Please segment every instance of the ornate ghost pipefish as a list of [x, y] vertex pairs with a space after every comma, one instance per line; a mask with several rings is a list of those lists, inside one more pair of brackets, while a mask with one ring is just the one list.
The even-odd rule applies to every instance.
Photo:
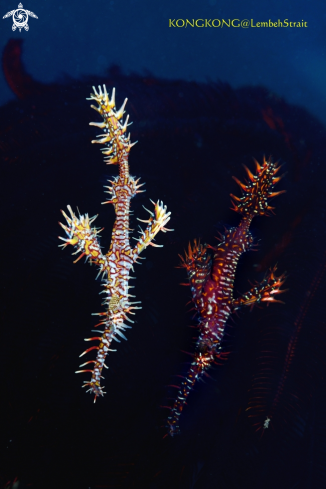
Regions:
[[131, 144], [130, 139], [130, 134], [126, 137], [129, 116], [122, 122], [127, 98], [119, 110], [115, 110], [115, 88], [110, 99], [105, 84], [102, 89], [99, 85], [98, 92], [94, 87], [89, 100], [97, 102], [98, 106], [91, 105], [102, 117], [103, 121], [89, 124], [101, 128], [104, 133], [91, 143], [104, 144], [103, 152], [106, 163], [119, 165], [119, 176], [109, 180], [110, 186], [106, 187], [111, 198], [102, 204], [113, 203], [115, 211], [116, 218], [113, 228], [110, 247], [106, 254], [102, 253], [98, 240], [100, 229], [90, 226], [97, 216], [89, 218], [88, 214], [76, 216], [69, 205], [68, 208], [70, 216], [61, 211], [67, 221], [67, 225], [60, 224], [69, 238], [58, 237], [66, 243], [60, 246], [64, 248], [69, 244], [74, 246], [76, 250], [73, 254], [81, 253], [74, 264], [83, 257], [99, 267], [99, 272], [102, 276], [104, 290], [100, 293], [105, 295], [103, 303], [106, 311], [94, 314], [100, 316], [100, 322], [95, 327], [102, 326], [102, 331], [94, 330], [100, 335], [85, 339], [85, 341], [99, 341], [99, 345], [90, 347], [82, 353], [80, 357], [93, 350], [97, 350], [96, 359], [85, 362], [80, 367], [87, 366], [93, 364], [93, 368], [89, 368], [77, 371], [76, 373], [87, 372], [91, 373], [91, 379], [84, 382], [83, 387], [88, 387], [87, 391], [95, 395], [94, 402], [98, 396], [103, 396], [104, 392], [100, 383], [103, 367], [109, 368], [104, 364], [108, 351], [115, 351], [110, 348], [113, 340], [120, 342], [119, 337], [125, 339], [124, 330], [132, 326], [125, 325], [125, 321], [134, 322], [126, 315], [135, 314], [132, 310], [139, 309], [138, 302], [130, 302], [130, 297], [135, 297], [128, 293], [130, 271], [140, 254], [148, 245], [161, 246], [152, 242], [159, 231], [171, 231], [165, 227], [170, 219], [170, 213], [161, 201], [154, 203], [154, 210], [149, 212], [150, 216], [148, 220], [137, 219], [147, 224], [146, 228], [140, 230], [140, 235], [134, 248], [130, 247], [129, 236], [130, 199], [143, 190], [138, 190], [143, 184], [139, 184], [139, 180], [130, 175], [128, 159], [130, 150], [135, 143]]
[[[237, 197], [231, 194], [233, 210], [239, 213], [243, 216], [238, 227], [229, 229], [221, 239], [221, 243], [215, 247], [200, 244], [195, 241], [193, 247], [189, 244], [188, 252], [182, 260], [182, 266], [186, 268], [192, 295], [192, 299], [199, 316], [198, 326], [200, 332], [190, 368], [178, 391], [174, 404], [170, 411], [167, 423], [168, 433], [172, 436], [179, 432], [179, 420], [189, 394], [197, 381], [217, 359], [224, 355], [220, 344], [224, 335], [226, 322], [231, 314], [242, 306], [252, 306], [256, 303], [263, 302], [280, 302], [275, 299], [275, 295], [285, 291], [280, 289], [285, 279], [285, 275], [276, 278], [276, 266], [267, 273], [263, 281], [255, 286], [239, 298], [233, 298], [233, 285], [238, 262], [242, 254], [251, 248], [253, 239], [249, 229], [252, 219], [256, 216], [268, 215], [274, 208], [269, 205], [268, 200], [286, 191], [273, 192], [273, 187], [282, 177], [275, 177], [280, 168], [277, 164], [264, 158], [262, 166], [256, 161], [256, 171], [255, 175], [245, 166], [249, 182], [243, 183], [233, 177], [240, 187], [243, 193], [242, 197]], [[212, 249], [212, 253], [208, 253], [208, 249]]]

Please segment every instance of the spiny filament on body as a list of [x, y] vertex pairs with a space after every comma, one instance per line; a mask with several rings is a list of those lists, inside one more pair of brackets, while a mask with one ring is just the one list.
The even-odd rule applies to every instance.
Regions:
[[119, 176], [109, 180], [110, 185], [106, 187], [110, 198], [102, 204], [110, 203], [114, 205], [116, 216], [113, 228], [110, 247], [107, 253], [103, 255], [98, 239], [101, 229], [90, 226], [97, 216], [89, 218], [88, 214], [84, 215], [76, 215], [68, 205], [69, 216], [63, 211], [61, 211], [68, 224], [59, 223], [66, 233], [68, 238], [58, 237], [65, 242], [61, 247], [65, 248], [68, 244], [74, 246], [76, 250], [73, 254], [81, 253], [74, 263], [85, 256], [87, 260], [97, 266], [102, 277], [104, 290], [100, 293], [106, 295], [102, 304], [106, 311], [94, 314], [100, 319], [95, 328], [99, 326], [103, 329], [94, 331], [99, 335], [84, 340], [100, 342], [81, 353], [81, 357], [93, 350], [97, 351], [96, 359], [84, 362], [80, 367], [89, 367], [76, 372], [87, 372], [91, 373], [91, 380], [84, 382], [84, 387], [88, 387], [88, 392], [95, 394], [94, 403], [98, 396], [103, 396], [104, 392], [101, 385], [102, 371], [104, 367], [108, 369], [104, 362], [109, 351], [116, 351], [110, 347], [113, 340], [120, 342], [120, 338], [127, 339], [124, 333], [126, 329], [132, 327], [125, 322], [133, 323], [129, 316], [136, 314], [132, 311], [141, 308], [138, 301], [131, 302], [130, 298], [136, 297], [130, 294], [129, 275], [141, 252], [149, 245], [159, 247], [153, 241], [159, 231], [171, 231], [165, 227], [170, 219], [170, 214], [161, 201], [154, 203], [154, 210], [149, 212], [149, 219], [145, 220], [137, 219], [147, 224], [146, 228], [140, 230], [140, 236], [136, 239], [137, 243], [132, 249], [129, 239], [129, 225], [130, 199], [143, 190], [139, 190], [142, 184], [129, 174], [129, 167], [128, 158], [130, 150], [135, 143], [130, 143], [130, 135], [125, 135], [128, 125], [128, 115], [123, 123], [122, 119], [127, 98], [119, 110], [115, 110], [115, 88], [110, 99], [104, 84], [103, 91], [100, 87], [92, 93], [89, 100], [97, 102], [98, 106], [91, 105], [102, 117], [102, 122], [92, 122], [91, 125], [101, 128], [104, 132], [93, 143], [105, 144], [103, 151], [106, 163], [119, 165]]
[[257, 215], [268, 215], [274, 208], [268, 204], [270, 199], [284, 192], [274, 192], [273, 187], [282, 177], [275, 177], [280, 167], [270, 159], [264, 160], [262, 165], [256, 162], [256, 175], [252, 174], [249, 169], [245, 167], [248, 177], [248, 182], [244, 183], [234, 178], [241, 188], [243, 197], [237, 197], [231, 194], [234, 210], [243, 216], [238, 228], [228, 229], [217, 246], [203, 245], [195, 240], [192, 247], [189, 243], [188, 251], [182, 259], [182, 267], [186, 268], [193, 301], [199, 317], [198, 322], [199, 335], [190, 369], [179, 389], [175, 402], [171, 409], [167, 424], [169, 434], [173, 436], [179, 432], [179, 419], [186, 403], [187, 398], [197, 379], [224, 355], [221, 343], [223, 339], [226, 323], [230, 314], [243, 306], [251, 306], [260, 302], [280, 302], [275, 299], [275, 295], [284, 292], [281, 288], [285, 279], [285, 275], [275, 276], [276, 266], [267, 273], [263, 281], [253, 286], [248, 292], [237, 298], [233, 298], [233, 289], [236, 270], [240, 256], [252, 247], [253, 239], [249, 229], [253, 217]]

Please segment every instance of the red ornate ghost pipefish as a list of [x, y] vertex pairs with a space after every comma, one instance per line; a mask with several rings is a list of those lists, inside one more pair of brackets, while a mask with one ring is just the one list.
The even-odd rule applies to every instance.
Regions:
[[236, 299], [233, 298], [233, 286], [237, 266], [240, 256], [252, 247], [253, 239], [249, 229], [252, 219], [256, 216], [268, 215], [274, 208], [269, 205], [268, 200], [286, 191], [273, 192], [273, 187], [282, 178], [275, 176], [281, 167], [269, 160], [264, 160], [262, 166], [256, 161], [256, 171], [255, 175], [245, 166], [249, 182], [243, 183], [233, 177], [241, 188], [243, 195], [238, 197], [231, 194], [233, 207], [232, 209], [243, 216], [238, 227], [229, 229], [218, 246], [214, 247], [200, 244], [195, 241], [193, 246], [189, 245], [188, 252], [182, 260], [182, 266], [186, 268], [191, 289], [194, 304], [199, 316], [198, 328], [200, 332], [190, 369], [179, 389], [167, 423], [169, 434], [173, 436], [179, 432], [179, 419], [185, 405], [188, 396], [196, 381], [216, 360], [221, 354], [221, 342], [223, 338], [226, 322], [231, 314], [242, 306], [246, 306], [261, 302], [280, 302], [275, 299], [275, 295], [285, 291], [280, 289], [285, 279], [284, 274], [279, 277], [275, 276], [276, 266], [268, 272], [263, 281], [252, 288], [242, 296]]

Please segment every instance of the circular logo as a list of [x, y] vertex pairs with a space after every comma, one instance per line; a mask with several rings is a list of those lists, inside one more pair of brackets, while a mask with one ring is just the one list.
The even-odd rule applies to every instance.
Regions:
[[28, 18], [28, 13], [23, 9], [16, 9], [13, 15], [13, 20], [14, 24], [12, 27], [14, 31], [17, 28], [21, 29], [23, 28], [28, 29], [28, 24], [27, 26]]
[[27, 31], [29, 30], [28, 21], [29, 17], [35, 18], [38, 19], [37, 15], [36, 15], [31, 11], [24, 9], [22, 3], [19, 3], [18, 8], [14, 10], [7, 12], [3, 17], [3, 19], [8, 18], [12, 16], [13, 20], [12, 30], [14, 31], [18, 28], [21, 33], [22, 28], [23, 28]]

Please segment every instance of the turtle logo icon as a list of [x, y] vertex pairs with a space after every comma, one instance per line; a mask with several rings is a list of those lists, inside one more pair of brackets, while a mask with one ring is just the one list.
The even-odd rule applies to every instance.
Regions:
[[23, 9], [23, 5], [19, 2], [18, 9], [10, 11], [3, 16], [3, 19], [7, 18], [11, 16], [12, 16], [13, 20], [12, 30], [14, 31], [18, 28], [20, 32], [23, 27], [27, 32], [29, 30], [28, 21], [28, 17], [30, 16], [37, 19], [39, 18], [32, 12], [28, 10]]

